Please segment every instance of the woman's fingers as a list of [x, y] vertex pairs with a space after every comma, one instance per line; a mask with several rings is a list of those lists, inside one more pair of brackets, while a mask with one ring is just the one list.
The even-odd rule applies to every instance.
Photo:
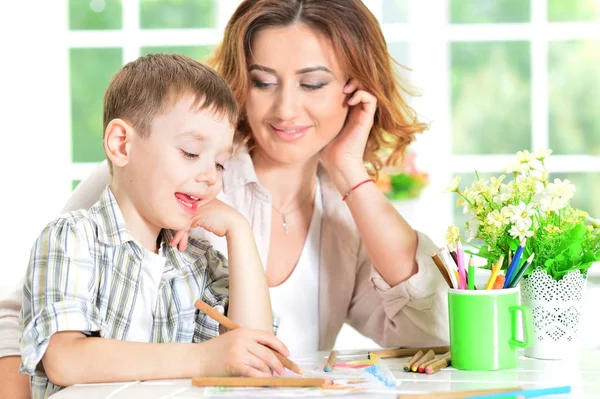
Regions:
[[344, 87], [342, 91], [346, 94], [354, 93], [353, 92], [359, 89], [359, 82], [352, 78], [348, 82]]
[[363, 90], [357, 90], [350, 98], [347, 102], [349, 106], [354, 106], [360, 103], [363, 103], [367, 109], [370, 108], [376, 108], [377, 100], [373, 95]]

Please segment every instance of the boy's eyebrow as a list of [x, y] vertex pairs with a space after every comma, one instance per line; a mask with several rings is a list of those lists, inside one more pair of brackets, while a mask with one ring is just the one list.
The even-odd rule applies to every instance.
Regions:
[[[309, 67], [297, 70], [295, 74], [303, 74], [318, 71], [323, 71], [328, 73], [333, 74], [327, 67], [323, 66], [315, 66], [313, 67]], [[256, 64], [254, 64], [250, 66], [249, 71], [256, 70], [257, 70], [269, 73], [275, 75], [277, 74], [275, 70], [271, 68], [264, 66]]]

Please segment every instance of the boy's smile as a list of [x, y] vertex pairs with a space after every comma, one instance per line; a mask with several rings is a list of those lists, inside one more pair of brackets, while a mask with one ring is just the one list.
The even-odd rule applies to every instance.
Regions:
[[175, 196], [179, 202], [183, 205], [184, 210], [191, 213], [192, 215], [196, 212], [199, 202], [201, 202], [203, 198], [200, 194], [191, 194], [176, 192]]

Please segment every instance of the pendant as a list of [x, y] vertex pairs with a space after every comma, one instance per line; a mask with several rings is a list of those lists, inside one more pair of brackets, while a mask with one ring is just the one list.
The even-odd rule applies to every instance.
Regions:
[[288, 235], [288, 225], [286, 219], [286, 215], [284, 214], [282, 214], [282, 225], [284, 229], [286, 235], [287, 233]]

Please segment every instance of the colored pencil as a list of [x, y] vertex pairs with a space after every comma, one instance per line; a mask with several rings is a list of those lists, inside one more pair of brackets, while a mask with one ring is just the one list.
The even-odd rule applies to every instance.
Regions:
[[475, 288], [475, 269], [474, 258], [471, 256], [469, 260], [468, 271], [468, 289], [470, 290], [474, 290]]
[[453, 288], [458, 289], [459, 287], [459, 280], [456, 276], [457, 267], [455, 262], [448, 251], [444, 246], [439, 253], [440, 256], [443, 263], [447, 269], [453, 285]]
[[526, 240], [524, 237], [520, 242], [519, 246], [516, 251], [514, 256], [505, 274], [505, 279], [504, 288], [508, 288], [510, 282], [516, 271], [521, 260], [522, 254], [524, 250], [526, 244]]
[[509, 285], [509, 288], [515, 288], [518, 284], [524, 274], [530, 266], [531, 265], [535, 255], [535, 253], [532, 253], [528, 258], [525, 263], [519, 270], [515, 275]]
[[518, 391], [510, 392], [505, 392], [501, 394], [490, 394], [474, 396], [468, 397], [471, 399], [487, 399], [514, 398], [515, 396], [519, 399], [523, 399], [543, 396], [550, 395], [556, 395], [570, 393], [572, 388], [569, 386], [560, 386], [558, 387], [545, 388], [537, 389], [527, 389]]
[[457, 265], [460, 279], [459, 284], [460, 289], [466, 289], [466, 272], [464, 262], [464, 253], [460, 239], [457, 242]]
[[[223, 315], [201, 300], [197, 300], [195, 303], [195, 307], [222, 325], [229, 330], [233, 330], [239, 328], [240, 326], [224, 315]], [[303, 374], [303, 373], [299, 366], [278, 352], [270, 348], [269, 348], [285, 367], [294, 372], [298, 374]]]
[[502, 266], [504, 260], [504, 256], [502, 255], [497, 262], [492, 268], [492, 273], [485, 287], [486, 291], [487, 290], [491, 289]]
[[330, 372], [333, 368], [337, 357], [337, 352], [333, 350], [332, 350], [324, 367], [324, 371], [326, 372]]
[[424, 370], [426, 374], [431, 374], [435, 373], [441, 369], [449, 366], [451, 362], [451, 358], [450, 353], [449, 351], [447, 354], [442, 356], [434, 363], [427, 366]]
[[196, 377], [192, 379], [192, 386], [199, 387], [217, 386], [240, 387], [320, 387], [327, 387], [328, 385], [332, 385], [332, 381], [322, 378], [269, 377], [263, 378], [239, 377]]
[[424, 354], [418, 361], [414, 363], [411, 369], [413, 372], [417, 372], [419, 368], [422, 365], [433, 359], [435, 355], [434, 351], [430, 350]]
[[414, 354], [410, 360], [406, 363], [404, 365], [404, 371], [406, 371], [406, 372], [410, 371], [413, 365], [422, 357], [424, 353], [423, 351], [419, 350], [418, 352]]
[[417, 352], [422, 351], [423, 353], [427, 352], [431, 350], [436, 354], [443, 354], [449, 351], [449, 346], [439, 346], [437, 347], [411, 348], [385, 349], [384, 350], [372, 351], [368, 353], [369, 358], [373, 355], [378, 355], [381, 359], [390, 358], [398, 358], [403, 357], [414, 356]]
[[402, 394], [398, 395], [398, 399], [458, 399], [471, 398], [478, 395], [485, 395], [502, 394], [509, 391], [514, 396], [522, 391], [522, 387], [510, 387], [508, 388], [496, 388], [492, 389], [470, 390], [447, 392], [437, 392], [417, 394]]
[[443, 263], [438, 253], [436, 253], [432, 255], [432, 259], [436, 265], [440, 273], [443, 277], [447, 284], [450, 288], [453, 288], [452, 281], [446, 267]]

